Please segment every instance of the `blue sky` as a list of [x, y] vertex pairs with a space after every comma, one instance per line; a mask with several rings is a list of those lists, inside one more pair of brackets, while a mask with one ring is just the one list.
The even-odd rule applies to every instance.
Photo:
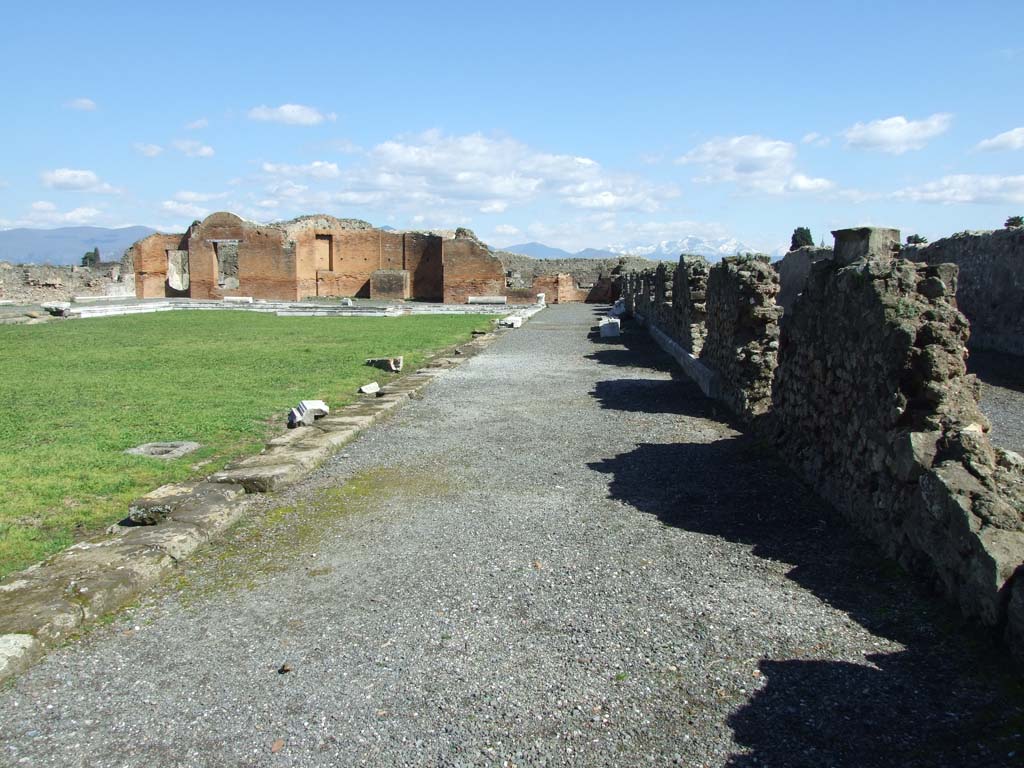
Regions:
[[0, 51], [0, 96], [8, 107], [0, 124], [0, 227], [143, 224], [177, 232], [205, 213], [225, 209], [262, 222], [320, 211], [403, 228], [470, 227], [496, 246], [536, 239], [568, 249], [649, 243], [691, 235], [734, 238], [768, 251], [787, 241], [794, 226], [808, 225], [818, 240], [832, 228], [872, 223], [937, 237], [960, 230], [998, 228], [1010, 214], [1024, 214], [1024, 101], [1019, 97], [1024, 58], [1021, 2], [819, 2], [645, 3], [223, 3], [92, 3], [45, 11], [25, 3], [5, 10]]

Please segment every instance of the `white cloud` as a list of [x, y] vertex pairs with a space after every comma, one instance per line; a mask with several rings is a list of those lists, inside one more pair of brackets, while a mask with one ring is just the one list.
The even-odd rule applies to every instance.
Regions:
[[226, 198], [226, 193], [201, 193], [185, 190], [175, 193], [174, 199], [181, 202], [192, 203], [208, 202], [214, 200]]
[[[514, 206], [544, 200], [573, 208], [653, 211], [664, 201], [679, 195], [673, 185], [655, 184], [631, 175], [609, 172], [589, 157], [542, 152], [514, 139], [479, 134], [447, 135], [435, 130], [385, 141], [362, 153], [361, 162], [344, 168], [323, 160], [303, 165], [263, 163], [260, 170], [274, 178], [261, 191], [250, 195], [285, 201], [285, 210], [335, 210], [344, 206], [376, 207], [394, 213], [429, 215], [434, 222], [467, 222], [474, 213], [502, 213]], [[301, 178], [308, 186], [293, 183]]]
[[434, 130], [422, 134], [381, 143], [369, 151], [370, 165], [363, 170], [362, 184], [401, 195], [412, 195], [419, 203], [451, 204], [463, 201], [476, 203], [476, 208], [485, 212], [501, 212], [511, 204], [527, 202], [549, 193], [572, 207], [609, 207], [651, 210], [657, 208], [662, 200], [676, 196], [679, 192], [670, 185], [658, 186], [630, 176], [606, 172], [594, 159], [575, 155], [542, 152], [514, 139], [490, 137], [477, 133], [451, 137]]
[[59, 168], [59, 169], [44, 171], [41, 175], [41, 180], [44, 186], [55, 189], [97, 192], [105, 194], [117, 194], [119, 190], [100, 180], [96, 173], [90, 170], [79, 169]]
[[1024, 204], [1024, 175], [1009, 176], [961, 174], [945, 176], [938, 180], [917, 186], [905, 188], [894, 193], [893, 197], [918, 202], [949, 204], [964, 203], [995, 204]]
[[876, 150], [893, 154], [902, 154], [911, 150], [919, 150], [926, 146], [929, 140], [946, 132], [951, 127], [953, 116], [947, 113], [936, 113], [923, 120], [911, 121], [902, 116], [896, 116], [864, 123], [858, 122], [843, 132], [847, 146], [870, 150]]
[[138, 142], [133, 145], [136, 152], [147, 157], [156, 157], [164, 151], [162, 146], [154, 144]]
[[96, 102], [91, 99], [83, 97], [79, 97], [66, 102], [64, 106], [69, 109], [80, 111], [94, 111], [98, 108]]
[[275, 122], [284, 124], [310, 126], [320, 124], [326, 120], [335, 121], [337, 116], [333, 112], [325, 115], [313, 107], [295, 104], [284, 104], [277, 107], [262, 105], [249, 110], [248, 117], [253, 120], [265, 122]]
[[812, 178], [800, 173], [795, 173], [787, 183], [787, 189], [798, 192], [823, 192], [834, 188], [834, 182], [824, 178]]
[[183, 202], [175, 200], [166, 200], [161, 203], [162, 210], [192, 219], [199, 219], [203, 218], [209, 213], [208, 209], [196, 205], [192, 203]]
[[830, 137], [821, 134], [817, 132], [809, 132], [802, 137], [801, 142], [803, 144], [819, 147], [827, 146], [831, 141]]
[[982, 151], [1009, 150], [1019, 150], [1024, 149], [1024, 126], [1023, 126], [999, 134], [991, 138], [983, 140], [977, 145], [976, 149]]
[[[796, 148], [792, 143], [763, 137], [758, 135], [745, 135], [733, 137], [718, 137], [704, 143], [677, 159], [677, 163], [701, 165], [707, 174], [696, 178], [696, 182], [733, 182], [743, 189], [777, 195], [793, 192], [800, 193], [818, 193], [832, 190], [836, 185], [828, 179], [811, 177], [796, 171]], [[819, 140], [819, 134], [809, 134], [814, 142]]]
[[101, 211], [97, 208], [85, 206], [75, 208], [66, 212], [61, 212], [55, 204], [49, 201], [35, 201], [30, 206], [30, 211], [26, 220], [18, 223], [39, 226], [74, 225], [81, 225], [93, 223], [97, 217], [101, 215]]
[[340, 177], [339, 167], [335, 163], [324, 161], [314, 161], [304, 165], [277, 164], [264, 162], [261, 167], [264, 172], [277, 176], [289, 177], [304, 176], [317, 179], [331, 179]]
[[779, 195], [785, 191], [789, 178], [793, 173], [796, 155], [795, 147], [789, 142], [770, 139], [757, 135], [743, 135], [741, 136], [715, 138], [704, 143], [677, 159], [677, 163], [700, 165], [706, 169], [707, 175], [696, 178], [700, 182], [734, 182], [745, 188]]
[[51, 171], [44, 171], [42, 175], [42, 181], [45, 186], [58, 189], [79, 190], [86, 190], [97, 186], [100, 182], [96, 173], [90, 170], [61, 168]]
[[214, 156], [215, 152], [211, 146], [202, 144], [201, 142], [193, 140], [176, 140], [172, 142], [174, 147], [188, 157], [199, 158], [206, 158]]
[[209, 123], [207, 118], [203, 117], [190, 122], [183, 127], [187, 130], [196, 130], [201, 129], [207, 127]]
[[512, 236], [517, 235], [521, 232], [516, 226], [505, 224], [498, 225], [494, 228], [494, 232], [499, 235]]

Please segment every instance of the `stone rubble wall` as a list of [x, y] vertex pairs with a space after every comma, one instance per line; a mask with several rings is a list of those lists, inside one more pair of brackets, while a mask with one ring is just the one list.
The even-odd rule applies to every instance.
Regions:
[[951, 264], [928, 265], [885, 256], [875, 256], [844, 267], [828, 259], [813, 264], [805, 289], [784, 322], [768, 427], [785, 458], [816, 490], [908, 570], [931, 579], [970, 616], [992, 627], [1005, 625], [1012, 577], [1024, 558], [1024, 474], [1019, 474], [1012, 454], [995, 450], [985, 434], [990, 426], [978, 407], [979, 383], [966, 372], [968, 321], [956, 307], [957, 267]]
[[22, 304], [34, 304], [53, 301], [68, 301], [75, 296], [135, 296], [134, 272], [123, 273], [120, 263], [102, 263], [95, 268], [75, 266], [54, 266], [30, 264], [12, 264], [0, 261], [0, 299]]
[[652, 318], [658, 327], [673, 329], [669, 335], [676, 336], [674, 301], [674, 278], [675, 266], [661, 262], [655, 269], [652, 276], [653, 282], [654, 303], [652, 309]]
[[975, 348], [1024, 356], [1024, 226], [986, 232], [962, 232], [925, 246], [904, 246], [900, 255], [910, 260], [929, 264], [956, 263], [960, 269], [960, 280], [956, 298], [958, 306], [971, 322], [971, 346]]
[[809, 276], [811, 265], [823, 259], [831, 259], [833, 254], [833, 248], [805, 246], [786, 253], [784, 257], [773, 265], [779, 273], [781, 288], [776, 302], [783, 308], [784, 312], [790, 312], [797, 297], [803, 290]]
[[[979, 384], [965, 369], [971, 325], [956, 304], [962, 294], [957, 265], [908, 261], [868, 242], [872, 233], [888, 243], [891, 231], [839, 231], [853, 252], [862, 233], [865, 254], [841, 264], [831, 253], [807, 253], [807, 270], [784, 317], [777, 303], [781, 278], [764, 257], [732, 257], [710, 267], [706, 282], [706, 336], [699, 360], [721, 377], [721, 399], [757, 432], [772, 441], [786, 461], [826, 500], [908, 570], [932, 582], [969, 617], [998, 631], [1024, 667], [1024, 457], [992, 446], [987, 436], [989, 425], [978, 406]], [[677, 338], [682, 329], [683, 283], [693, 284], [685, 261], [675, 272], [673, 317], [667, 322], [658, 316], [656, 272], [628, 272], [621, 281], [625, 308]]]
[[674, 336], [692, 355], [699, 356], [703, 347], [706, 336], [706, 307], [707, 285], [710, 266], [705, 258], [698, 256], [684, 255], [680, 256], [678, 267], [674, 270], [673, 303], [673, 322]]
[[699, 359], [720, 376], [722, 399], [735, 414], [748, 421], [767, 411], [771, 404], [772, 379], [776, 365], [779, 345], [779, 319], [783, 311], [774, 303], [779, 290], [779, 277], [765, 256], [738, 256], [726, 258], [710, 268], [707, 282], [706, 321], [707, 333]]

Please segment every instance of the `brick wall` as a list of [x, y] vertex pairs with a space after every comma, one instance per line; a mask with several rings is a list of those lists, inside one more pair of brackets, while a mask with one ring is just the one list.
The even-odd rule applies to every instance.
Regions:
[[475, 240], [467, 238], [458, 238], [443, 241], [443, 303], [465, 304], [469, 296], [506, 296], [505, 277], [501, 262], [493, 256]]
[[[294, 243], [285, 243], [285, 232], [281, 227], [258, 225], [244, 220], [230, 213], [220, 212], [211, 215], [191, 230], [188, 242], [190, 282], [190, 296], [194, 298], [217, 299], [227, 296], [250, 296], [263, 299], [298, 299], [299, 293]], [[223, 281], [215, 244], [217, 240], [237, 241], [237, 287]]]
[[163, 298], [167, 296], [167, 251], [179, 249], [185, 234], [162, 234], [156, 233], [136, 242], [130, 249], [135, 275], [136, 298]]
[[410, 274], [410, 291], [414, 298], [429, 301], [443, 301], [442, 260], [442, 239], [438, 236], [419, 233], [405, 233], [403, 237], [404, 253], [404, 267]]

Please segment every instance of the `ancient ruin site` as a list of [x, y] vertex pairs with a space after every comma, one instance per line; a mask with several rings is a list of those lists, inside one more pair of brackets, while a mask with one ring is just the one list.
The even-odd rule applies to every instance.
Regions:
[[1023, 56], [1015, 3], [644, 4], [575, 3], [201, 4], [175, 3], [8, 8], [0, 54], [9, 111], [0, 128], [0, 427], [0, 768], [324, 768], [340, 766], [473, 768], [1008, 768], [1024, 765], [1024, 122], [1016, 95]]

